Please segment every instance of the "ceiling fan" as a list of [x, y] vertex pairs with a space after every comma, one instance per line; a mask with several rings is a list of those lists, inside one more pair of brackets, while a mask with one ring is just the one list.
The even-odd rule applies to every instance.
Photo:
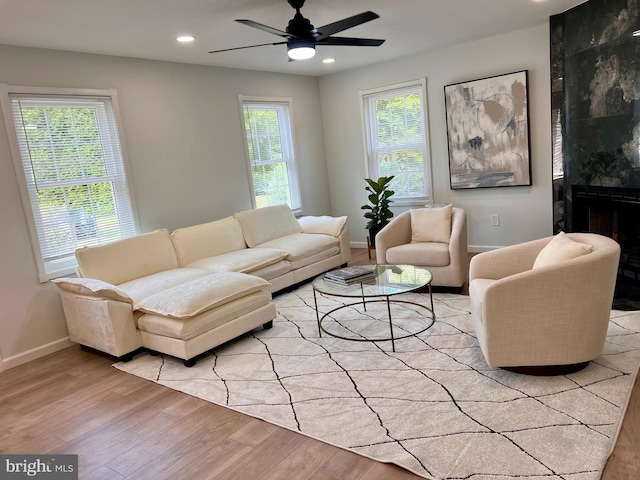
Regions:
[[376, 13], [369, 11], [328, 24], [316, 29], [307, 18], [303, 17], [300, 11], [306, 0], [286, 0], [296, 10], [296, 14], [289, 22], [285, 32], [281, 30], [246, 19], [237, 19], [236, 21], [245, 25], [285, 38], [285, 41], [275, 42], [210, 51], [209, 53], [215, 53], [271, 45], [279, 45], [286, 44], [290, 60], [303, 60], [315, 56], [315, 46], [320, 45], [345, 46], [381, 46], [385, 40], [360, 38], [336, 37], [332, 35], [375, 19], [380, 17]]

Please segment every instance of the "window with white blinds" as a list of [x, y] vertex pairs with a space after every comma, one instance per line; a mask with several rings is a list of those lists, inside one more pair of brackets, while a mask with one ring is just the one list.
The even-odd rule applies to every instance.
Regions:
[[395, 192], [396, 202], [422, 202], [431, 200], [431, 168], [428, 153], [428, 143], [426, 122], [425, 91], [425, 79], [419, 81], [362, 92], [368, 171], [369, 177], [375, 179], [381, 176], [395, 176], [390, 185]]
[[24, 92], [5, 86], [2, 101], [7, 127], [12, 138], [14, 160], [27, 215], [32, 222], [33, 245], [41, 281], [74, 272], [76, 265], [74, 252], [79, 247], [101, 245], [136, 234], [137, 230], [114, 106], [114, 91], [106, 91], [104, 96], [97, 95], [87, 96], [78, 95]]
[[294, 149], [290, 113], [291, 99], [262, 99], [240, 96], [239, 100], [242, 108], [246, 153], [249, 164], [254, 209], [273, 205], [288, 204], [293, 211], [300, 211], [301, 203], [298, 185], [298, 177]]

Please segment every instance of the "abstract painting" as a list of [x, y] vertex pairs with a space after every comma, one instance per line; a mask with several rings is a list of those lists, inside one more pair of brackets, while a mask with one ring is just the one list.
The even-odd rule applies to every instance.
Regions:
[[531, 185], [531, 174], [529, 136], [527, 70], [470, 81], [445, 86], [445, 96], [451, 189], [457, 189]]

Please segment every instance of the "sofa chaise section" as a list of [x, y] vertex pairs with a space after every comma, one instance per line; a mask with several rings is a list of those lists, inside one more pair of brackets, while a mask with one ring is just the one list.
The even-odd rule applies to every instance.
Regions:
[[162, 229], [102, 246], [78, 249], [77, 254], [79, 279], [59, 279], [54, 281], [62, 290], [62, 301], [71, 340], [118, 357], [128, 357], [140, 347], [144, 347], [181, 358], [189, 365], [193, 364], [194, 357], [261, 325], [270, 326], [276, 312], [267, 288], [270, 284], [262, 278], [239, 272], [213, 272], [197, 268], [180, 268], [168, 230]]

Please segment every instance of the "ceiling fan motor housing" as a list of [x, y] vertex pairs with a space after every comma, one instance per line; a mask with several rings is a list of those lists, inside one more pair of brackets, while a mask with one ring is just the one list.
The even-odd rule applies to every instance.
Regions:
[[312, 32], [314, 29], [314, 27], [309, 20], [304, 17], [299, 13], [296, 13], [293, 19], [290, 20], [286, 29], [286, 32], [292, 35], [304, 37], [309, 37], [313, 38]]

